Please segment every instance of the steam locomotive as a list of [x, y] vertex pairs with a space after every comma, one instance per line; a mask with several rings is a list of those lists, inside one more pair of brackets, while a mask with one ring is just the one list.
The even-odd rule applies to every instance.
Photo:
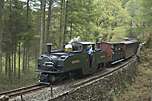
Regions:
[[[71, 43], [72, 49], [71, 51], [60, 50], [54, 51], [51, 50], [52, 46], [52, 44], [47, 44], [47, 53], [41, 55], [38, 59], [38, 64], [37, 73], [38, 71], [40, 75], [39, 82], [43, 84], [49, 84], [57, 81], [62, 80], [68, 77], [74, 76], [87, 75], [92, 74], [98, 71], [108, 67], [112, 64], [119, 63], [119, 62], [131, 57], [135, 55], [139, 45], [139, 42], [136, 40], [126, 40], [128, 41], [116, 42], [101, 42], [97, 43], [91, 42], [83, 42], [81, 41], [77, 42], [73, 42]], [[92, 49], [91, 54], [88, 53], [88, 47], [92, 47], [89, 49]]]

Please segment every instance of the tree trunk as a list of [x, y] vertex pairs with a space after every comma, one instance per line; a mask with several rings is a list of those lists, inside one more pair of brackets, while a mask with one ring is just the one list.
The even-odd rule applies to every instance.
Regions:
[[43, 47], [45, 34], [45, 10], [46, 4], [46, 0], [41, 0], [41, 26], [40, 30], [41, 28], [40, 37], [40, 54], [42, 54], [44, 48]]
[[3, 23], [4, 25], [3, 20], [3, 14], [4, 4], [4, 0], [1, 0], [0, 3], [0, 74], [2, 71], [2, 62], [3, 64], [2, 57], [2, 39], [3, 35], [2, 37], [3, 33]]
[[13, 65], [14, 69], [14, 77], [16, 77], [16, 47], [15, 45], [14, 54], [14, 67]]
[[68, 0], [66, 0], [65, 4], [63, 5], [65, 5], [64, 8], [65, 6], [64, 10], [65, 8], [64, 13], [64, 27], [63, 40], [63, 46], [65, 43], [66, 39], [67, 27], [67, 9], [68, 5], [67, 7], [68, 3]]
[[[69, 31], [70, 37], [70, 41], [72, 39], [72, 35], [73, 27], [72, 17], [71, 16], [70, 23], [70, 33]], [[72, 10], [70, 10], [70, 15], [72, 15]], [[70, 5], [70, 4], [69, 3], [69, 5]]]
[[61, 47], [63, 47], [65, 43], [65, 39], [66, 35], [65, 37], [67, 30], [66, 32], [67, 26], [67, 6], [68, 0], [67, 1], [63, 0], [61, 2], [61, 11], [60, 24], [60, 35], [61, 33], [60, 38], [60, 43]]
[[11, 69], [14, 73], [14, 48], [13, 48], [11, 53], [10, 56], [10, 64], [11, 62], [10, 66], [11, 64]]
[[[28, 69], [28, 47], [25, 47], [24, 52], [24, 71]], [[30, 9], [29, 4], [30, 0], [27, 0], [26, 4], [27, 8], [26, 16], [27, 30], [28, 32], [29, 28], [29, 7]]]
[[5, 74], [7, 77], [8, 73], [8, 53], [6, 53], [5, 56]]
[[62, 42], [64, 41], [62, 41], [64, 29], [63, 31], [63, 25], [64, 17], [63, 19], [64, 15], [64, 6], [65, 0], [61, 0], [61, 4], [60, 13], [61, 14], [60, 17], [60, 35], [59, 39], [60, 47], [63, 48], [63, 43]]
[[72, 29], [73, 27], [72, 22], [71, 20], [70, 27], [70, 41], [72, 38]]
[[8, 59], [8, 76], [11, 83], [12, 80], [12, 74], [11, 61], [11, 54], [9, 52]]
[[26, 6], [27, 6], [26, 18], [27, 28], [28, 30], [28, 26], [29, 22], [28, 24], [29, 18], [29, 4], [30, 0], [27, 0]]
[[29, 69], [29, 48], [27, 46], [26, 51], [26, 64], [25, 64], [28, 71]]
[[2, 53], [0, 53], [0, 75], [2, 72], [3, 64], [2, 57]]
[[[12, 66], [14, 65], [10, 64], [14, 62], [10, 61], [14, 59], [12, 57], [13, 55], [13, 41], [12, 36], [13, 38], [12, 30], [13, 20], [12, 22], [12, 17], [13, 13], [12, 15], [12, 9], [13, 1], [11, 0], [9, 0], [9, 14], [10, 12], [9, 17], [9, 26], [8, 30], [10, 34], [9, 35], [11, 39], [10, 38], [10, 42], [7, 43], [10, 45], [7, 45], [7, 68], [8, 72], [7, 70], [8, 74], [8, 77], [11, 82], [11, 80]], [[12, 59], [11, 60], [11, 58], [12, 58]]]
[[27, 60], [27, 65], [29, 71], [30, 68], [30, 59], [29, 50], [28, 48]]
[[50, 29], [51, 18], [52, 12], [52, 8], [51, 10], [53, 2], [52, 0], [49, 0], [49, 5], [48, 12], [48, 16], [46, 30], [46, 39], [45, 39], [47, 43], [48, 41], [49, 35], [50, 31], [49, 33]]
[[20, 68], [21, 61], [20, 58], [21, 60], [21, 45], [19, 41], [18, 50], [18, 77], [20, 80], [20, 76], [21, 72], [20, 74], [21, 70], [21, 66]]
[[43, 0], [44, 2], [42, 13], [43, 17], [42, 16], [43, 23], [42, 21], [43, 25], [43, 51], [44, 49], [44, 44], [46, 41], [46, 36], [45, 29], [46, 25], [45, 27], [46, 23], [45, 22], [45, 14], [46, 10], [45, 12], [46, 6], [46, 0]]
[[37, 58], [38, 54], [36, 47], [34, 50], [35, 52], [35, 58], [34, 56], [35, 62], [35, 68], [34, 69], [38, 68], [37, 67], [37, 60], [38, 56]]
[[22, 71], [25, 72], [25, 70], [26, 66], [25, 68], [26, 58], [25, 60], [26, 51], [25, 44], [23, 47], [23, 59], [22, 57], [23, 61], [22, 66]]

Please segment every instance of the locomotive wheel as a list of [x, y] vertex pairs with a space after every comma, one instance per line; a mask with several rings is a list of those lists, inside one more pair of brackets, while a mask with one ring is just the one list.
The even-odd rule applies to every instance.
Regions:
[[71, 80], [73, 77], [73, 73], [71, 72], [69, 72], [68, 75]]
[[82, 70], [80, 69], [78, 70], [76, 70], [68, 73], [68, 78], [73, 79], [77, 78], [81, 78], [82, 76]]
[[102, 64], [98, 64], [97, 68], [98, 67], [97, 69], [102, 70], [104, 70], [106, 66], [105, 67], [105, 63], [100, 63]]
[[110, 68], [111, 66], [111, 62], [107, 62], [109, 63], [106, 63], [106, 68]]
[[54, 75], [50, 75], [50, 82], [53, 83], [56, 81], [56, 77]]

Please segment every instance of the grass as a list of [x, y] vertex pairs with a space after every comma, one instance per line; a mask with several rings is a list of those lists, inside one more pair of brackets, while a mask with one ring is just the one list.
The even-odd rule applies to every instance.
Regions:
[[135, 81], [132, 85], [128, 86], [129, 87], [125, 89], [123, 93], [121, 93], [117, 98], [116, 96], [115, 101], [152, 101], [152, 49], [146, 49], [142, 52], [141, 57], [141, 62], [138, 67], [138, 73]]
[[[21, 72], [20, 79], [17, 77], [19, 76], [14, 77], [13, 73], [11, 77], [12, 78], [7, 78], [9, 77], [5, 75], [5, 71], [4, 68], [6, 67], [3, 67], [2, 71], [3, 70], [0, 74], [0, 92], [3, 92], [9, 90], [15, 89], [21, 87], [27, 86], [37, 83], [38, 81], [37, 73], [35, 71], [35, 64], [34, 62], [36, 61], [32, 60], [30, 62], [30, 67], [26, 69], [29, 69], [23, 73], [22, 69], [21, 67]], [[18, 57], [16, 61], [16, 66], [18, 66]], [[16, 76], [17, 74], [18, 75], [18, 67], [16, 67], [17, 72]], [[22, 61], [21, 59], [21, 63], [22, 65]], [[4, 65], [4, 63], [2, 64]]]
[[21, 74], [21, 76], [19, 80], [17, 77], [15, 79], [12, 75], [12, 78], [10, 78], [6, 77], [3, 73], [3, 76], [1, 73], [0, 78], [1, 78], [0, 81], [0, 92], [2, 92], [14, 89], [21, 87], [28, 86], [36, 83], [37, 81], [38, 83], [37, 73], [36, 73], [33, 71], [28, 71], [26, 72]]

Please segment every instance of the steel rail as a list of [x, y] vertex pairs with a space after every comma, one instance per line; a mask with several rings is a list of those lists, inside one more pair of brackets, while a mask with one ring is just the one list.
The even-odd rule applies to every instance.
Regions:
[[[125, 60], [117, 64], [113, 65], [109, 68], [110, 69], [106, 71], [102, 71], [97, 73], [93, 76], [90, 77], [90, 78], [82, 80], [82, 81], [76, 83], [71, 86], [72, 87], [74, 88], [85, 84], [91, 82], [100, 78], [106, 77], [106, 76], [111, 74], [123, 68], [127, 65], [134, 59], [136, 59], [136, 58], [134, 55], [133, 57]], [[104, 73], [101, 73], [102, 72]]]
[[45, 85], [36, 84], [34, 85], [29, 86], [16, 89], [4, 92], [0, 93], [0, 96], [2, 96], [5, 95], [3, 96], [14, 97], [20, 95], [21, 95], [34, 91], [39, 90], [48, 86]]
[[65, 96], [69, 94], [73, 93], [82, 87], [83, 87], [98, 81], [107, 77], [110, 75], [111, 75], [116, 72], [125, 68], [126, 68], [127, 65], [132, 62], [135, 62], [137, 58], [135, 57], [137, 56], [134, 56], [130, 58], [129, 59], [122, 62], [117, 65], [110, 67], [108, 71], [106, 71], [101, 74], [101, 72], [97, 72], [100, 74], [95, 74], [95, 75], [90, 77], [86, 79], [87, 78], [83, 79], [79, 80], [80, 81], [73, 83], [75, 84], [70, 85], [70, 89], [64, 92], [63, 93], [53, 97], [48, 100], [49, 101], [51, 101], [59, 98], [60, 97]]

